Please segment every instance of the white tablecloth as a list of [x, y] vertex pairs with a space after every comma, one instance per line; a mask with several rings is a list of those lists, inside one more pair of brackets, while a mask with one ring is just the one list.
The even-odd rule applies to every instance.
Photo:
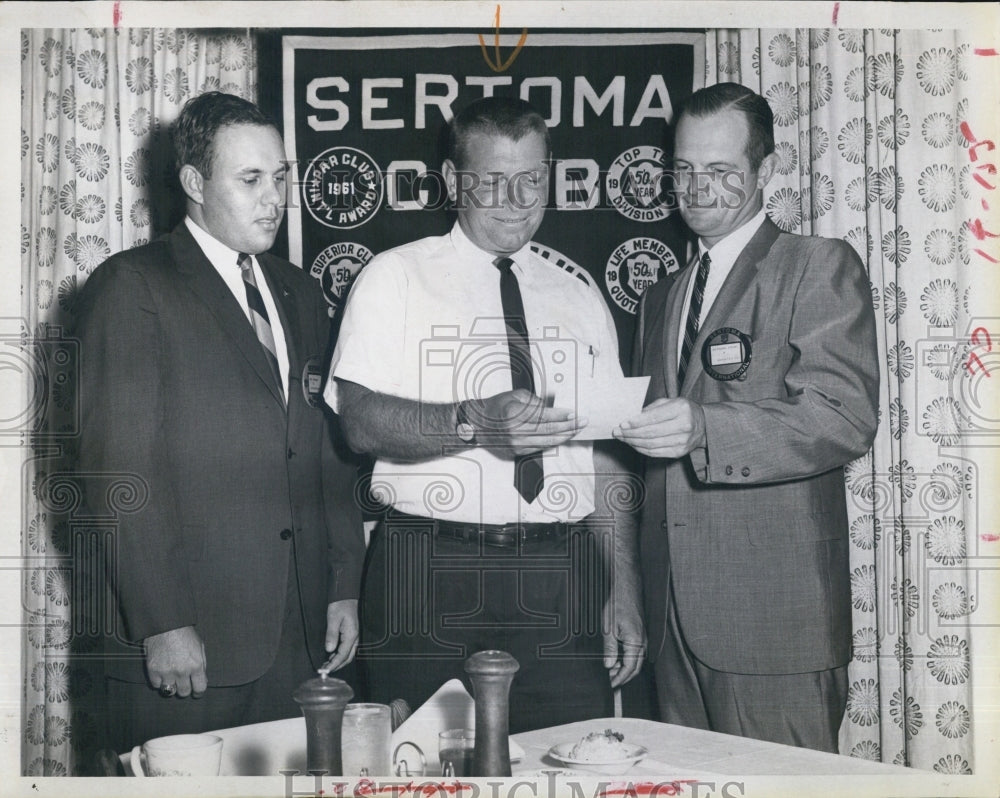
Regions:
[[633, 718], [603, 718], [523, 733], [514, 737], [525, 752], [525, 757], [515, 769], [515, 773], [534, 774], [543, 769], [566, 767], [547, 755], [548, 750], [558, 743], [578, 740], [590, 732], [612, 729], [623, 734], [626, 742], [644, 745], [649, 751], [649, 756], [626, 773], [628, 779], [646, 779], [656, 781], [694, 779], [708, 780], [721, 775], [851, 775], [912, 776], [919, 771], [902, 767], [740, 737]]
[[[550, 747], [561, 742], [578, 740], [589, 732], [610, 728], [623, 733], [627, 741], [643, 745], [649, 749], [649, 756], [627, 773], [627, 778], [660, 781], [692, 779], [708, 780], [721, 775], [839, 775], [914, 776], [921, 771], [843, 756], [633, 718], [604, 718], [522, 733], [512, 737], [512, 753], [520, 750], [523, 755], [513, 768], [514, 774], [535, 775], [544, 770], [565, 767], [546, 755]], [[224, 740], [222, 775], [278, 775], [281, 770], [306, 771], [305, 752], [306, 741], [305, 724], [302, 717], [216, 731]], [[394, 737], [394, 745], [408, 736], [402, 725]], [[131, 775], [126, 752], [121, 758], [127, 774]]]

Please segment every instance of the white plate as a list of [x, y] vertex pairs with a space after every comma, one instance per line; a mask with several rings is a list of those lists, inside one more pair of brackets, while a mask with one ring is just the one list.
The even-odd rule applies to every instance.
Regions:
[[600, 762], [592, 761], [582, 761], [571, 757], [569, 753], [576, 745], [578, 741], [557, 744], [549, 750], [548, 755], [554, 759], [576, 770], [609, 775], [622, 775], [647, 755], [648, 751], [644, 746], [630, 744], [624, 744], [629, 753], [625, 756], [613, 760]]

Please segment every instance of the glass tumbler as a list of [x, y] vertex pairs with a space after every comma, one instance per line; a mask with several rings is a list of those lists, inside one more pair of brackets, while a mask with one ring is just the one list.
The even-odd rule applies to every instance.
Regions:
[[439, 733], [439, 758], [441, 766], [441, 776], [446, 777], [471, 777], [473, 768], [473, 758], [475, 739], [475, 731], [471, 729], [450, 729]]
[[345, 708], [343, 718], [341, 740], [342, 766], [342, 775], [349, 778], [380, 776], [392, 776], [391, 761], [391, 711], [388, 705], [372, 703], [350, 703]]

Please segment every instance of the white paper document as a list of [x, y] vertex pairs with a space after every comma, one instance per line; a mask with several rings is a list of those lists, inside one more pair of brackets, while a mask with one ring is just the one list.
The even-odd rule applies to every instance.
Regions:
[[[642, 409], [650, 378], [649, 376], [624, 378], [616, 381], [581, 379], [563, 391], [555, 393], [554, 406], [575, 409], [577, 416], [588, 420], [588, 424], [575, 436], [573, 440], [599, 440], [612, 438], [612, 430], [626, 420], [639, 415]], [[575, 397], [571, 392], [575, 387]]]

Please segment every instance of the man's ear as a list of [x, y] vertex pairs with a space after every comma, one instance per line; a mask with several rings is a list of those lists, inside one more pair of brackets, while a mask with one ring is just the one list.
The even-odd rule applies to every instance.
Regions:
[[764, 157], [758, 170], [757, 185], [757, 189], [763, 189], [770, 181], [776, 172], [778, 163], [778, 155], [773, 152]]
[[457, 170], [452, 160], [446, 159], [442, 165], [442, 173], [451, 203], [455, 205], [457, 198]]
[[204, 178], [196, 168], [189, 164], [184, 164], [179, 171], [179, 181], [182, 188], [189, 199], [199, 205], [203, 204], [203, 188]]

